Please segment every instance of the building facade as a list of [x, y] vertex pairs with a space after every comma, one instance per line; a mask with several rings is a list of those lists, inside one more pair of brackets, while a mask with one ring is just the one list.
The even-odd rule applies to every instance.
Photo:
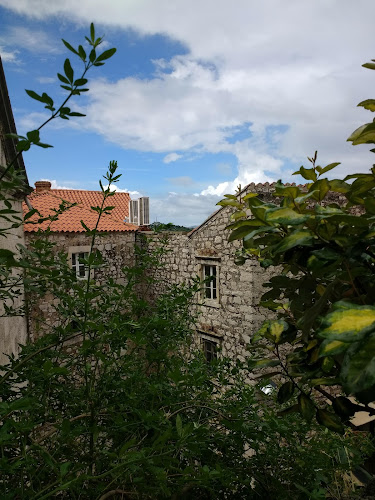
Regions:
[[[9, 209], [9, 202], [14, 214], [5, 214], [0, 217], [0, 229], [4, 235], [0, 239], [0, 250], [8, 251], [17, 256], [19, 245], [25, 243], [23, 228], [20, 223], [22, 215], [22, 200], [31, 191], [29, 187], [25, 168], [22, 157], [16, 150], [16, 140], [6, 135], [17, 133], [8, 92], [2, 63], [0, 57], [0, 179], [0, 210]], [[0, 302], [0, 365], [7, 363], [7, 355], [18, 353], [19, 345], [27, 342], [27, 325], [25, 316], [22, 312], [24, 298], [22, 280], [22, 275], [13, 268], [12, 275], [8, 281], [13, 280], [17, 284], [14, 289], [13, 300], [4, 298]], [[14, 188], [7, 188], [3, 183], [11, 180], [7, 166], [11, 163], [20, 180]], [[9, 315], [6, 311], [7, 306], [13, 309], [15, 315]]]

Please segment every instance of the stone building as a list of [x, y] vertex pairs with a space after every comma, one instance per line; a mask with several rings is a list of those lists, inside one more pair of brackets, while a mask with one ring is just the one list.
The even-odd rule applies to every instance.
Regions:
[[[263, 284], [272, 274], [261, 267], [256, 260], [247, 260], [243, 266], [236, 265], [234, 261], [235, 251], [243, 245], [241, 241], [228, 242], [229, 232], [224, 229], [230, 223], [231, 207], [222, 207], [214, 213], [199, 226], [189, 233], [169, 233], [166, 253], [162, 257], [164, 265], [159, 272], [162, 281], [178, 283], [187, 282], [195, 276], [206, 281], [197, 300], [198, 306], [197, 338], [208, 360], [216, 356], [218, 349], [225, 356], [243, 361], [247, 354], [246, 348], [251, 336], [269, 316], [270, 312], [258, 306], [259, 300], [264, 291]], [[273, 185], [251, 183], [242, 192], [256, 192], [265, 199], [272, 197]], [[144, 233], [142, 237], [151, 239], [151, 248], [157, 244], [158, 236]]]
[[[91, 230], [95, 227], [98, 215], [91, 207], [100, 206], [103, 198], [101, 191], [70, 190], [62, 189], [51, 189], [50, 181], [36, 181], [35, 190], [28, 198], [29, 203], [44, 218], [51, 216], [52, 220], [46, 220], [40, 223], [38, 221], [39, 217], [36, 213], [24, 226], [26, 241], [27, 245], [40, 236], [37, 231], [49, 229], [47, 237], [50, 242], [55, 243], [56, 252], [62, 252], [66, 253], [70, 265], [79, 279], [86, 279], [87, 271], [79, 259], [87, 257], [91, 247], [91, 237], [84, 228], [81, 221]], [[102, 215], [98, 228], [94, 249], [98, 249], [108, 265], [91, 271], [91, 277], [100, 282], [106, 280], [110, 277], [120, 281], [123, 277], [121, 270], [124, 266], [134, 265], [135, 237], [137, 226], [125, 222], [129, 215], [128, 210], [130, 197], [128, 193], [116, 193], [110, 199], [110, 205], [116, 206], [111, 213]], [[55, 298], [47, 295], [38, 302], [38, 309], [29, 320], [29, 327], [31, 339], [42, 334], [43, 328], [54, 322], [54, 304]], [[53, 220], [55, 212], [63, 203], [70, 207]], [[28, 212], [28, 207], [24, 203], [24, 211]]]
[[[9, 190], [1, 184], [0, 195], [0, 209], [3, 210], [7, 208], [5, 201], [11, 203], [11, 209], [16, 212], [12, 214], [5, 214], [0, 219], [0, 229], [5, 232], [6, 237], [0, 237], [0, 250], [10, 251], [17, 255], [19, 244], [25, 244], [22, 225], [10, 228], [17, 220], [14, 216], [22, 217], [22, 199], [32, 190], [29, 186], [22, 156], [16, 151], [16, 140], [7, 136], [6, 134], [17, 134], [2, 63], [0, 57], [0, 178], [4, 181], [10, 181], [6, 166], [12, 163], [19, 180], [18, 186]], [[21, 312], [23, 301], [22, 283], [19, 283], [15, 289], [20, 291], [14, 296], [15, 300], [0, 300], [0, 365], [7, 363], [7, 354], [17, 354], [19, 345], [27, 341], [27, 328], [25, 316]], [[16, 315], [10, 316], [5, 314], [4, 304], [10, 306], [19, 311]], [[17, 280], [17, 273], [14, 272], [12, 277]]]

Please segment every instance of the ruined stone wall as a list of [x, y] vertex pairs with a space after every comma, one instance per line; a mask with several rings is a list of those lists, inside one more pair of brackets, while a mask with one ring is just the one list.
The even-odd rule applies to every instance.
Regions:
[[[98, 269], [93, 270], [92, 278], [100, 283], [105, 283], [110, 277], [120, 283], [125, 283], [125, 276], [121, 269], [125, 266], [133, 266], [135, 262], [135, 232], [130, 232], [122, 233], [114, 232], [103, 235], [98, 234], [94, 248], [100, 251], [105, 262], [104, 266]], [[43, 335], [43, 332], [47, 331], [53, 326], [58, 324], [58, 317], [55, 310], [55, 306], [58, 305], [58, 299], [51, 294], [47, 294], [39, 299], [37, 304], [31, 312], [29, 319], [29, 331], [31, 340]], [[48, 240], [55, 244], [55, 253], [62, 252], [66, 253], [68, 258], [69, 251], [73, 251], [77, 248], [90, 247], [91, 243], [91, 237], [83, 233], [49, 233]], [[30, 244], [30, 242], [39, 237], [34, 233], [26, 233], [26, 244]]]

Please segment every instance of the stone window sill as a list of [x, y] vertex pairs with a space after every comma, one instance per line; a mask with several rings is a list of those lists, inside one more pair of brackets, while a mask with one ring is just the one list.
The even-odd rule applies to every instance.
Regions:
[[221, 305], [219, 301], [218, 300], [210, 299], [204, 299], [202, 303], [203, 306], [210, 307], [218, 309], [222, 308], [221, 307]]

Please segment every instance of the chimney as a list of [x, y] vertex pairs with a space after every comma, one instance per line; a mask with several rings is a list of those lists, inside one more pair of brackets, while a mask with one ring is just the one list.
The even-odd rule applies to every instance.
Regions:
[[51, 182], [47, 181], [36, 181], [35, 184], [35, 189], [36, 193], [40, 193], [45, 191], [49, 191], [51, 188]]

